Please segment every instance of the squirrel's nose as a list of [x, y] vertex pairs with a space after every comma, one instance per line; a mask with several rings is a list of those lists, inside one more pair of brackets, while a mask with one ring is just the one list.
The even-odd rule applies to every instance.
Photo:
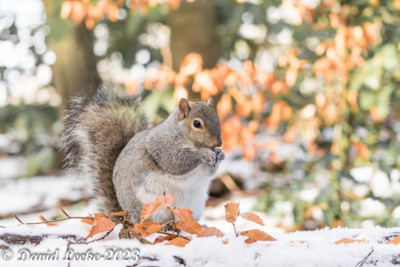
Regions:
[[212, 145], [214, 147], [220, 147], [222, 145], [222, 141], [221, 140], [217, 140], [213, 142]]

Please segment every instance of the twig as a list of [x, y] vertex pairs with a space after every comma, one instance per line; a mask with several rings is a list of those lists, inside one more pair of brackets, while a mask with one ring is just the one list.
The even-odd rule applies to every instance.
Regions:
[[365, 257], [359, 262], [354, 266], [356, 267], [361, 267], [366, 261], [370, 255], [374, 252], [374, 248], [372, 246], [371, 250], [366, 257]]
[[240, 236], [239, 235], [239, 234], [236, 229], [235, 222], [232, 222], [232, 223], [236, 237]]
[[175, 217], [174, 213], [173, 213], [171, 208], [169, 206], [168, 209], [170, 212], [172, 216], [172, 220], [173, 228], [172, 230], [174, 234], [175, 232], [178, 237], [180, 236], [180, 233], [177, 231], [175, 230], [177, 229], [175, 221]]
[[177, 235], [173, 233], [172, 234], [164, 231], [158, 231], [157, 233], [166, 235], [170, 236], [181, 237], [187, 240], [192, 240], [189, 238], [181, 235]]
[[174, 255], [173, 257], [178, 263], [184, 265], [182, 266], [186, 266], [186, 263], [184, 259], [178, 256]]
[[62, 207], [61, 210], [64, 214], [66, 216], [69, 218], [71, 217], [69, 215]]
[[235, 182], [231, 176], [225, 173], [226, 174], [222, 174], [220, 177], [221, 182], [227, 187], [229, 191], [233, 192], [238, 191], [240, 191], [240, 189]]
[[92, 241], [81, 241], [83, 242], [78, 241], [74, 242], [68, 241], [67, 248], [68, 251], [70, 247], [70, 245], [81, 244], [85, 244], [85, 245], [98, 241], [105, 239], [114, 229], [114, 228], [110, 230], [106, 232], [106, 234], [99, 238], [91, 240]]
[[[93, 219], [93, 217], [68, 217], [66, 218], [58, 219], [54, 220], [50, 220], [43, 222], [35, 222], [23, 223], [23, 222], [19, 220], [22, 224], [31, 225], [42, 224], [55, 223], [68, 220], [73, 219]], [[17, 220], [19, 219], [17, 218], [16, 218]]]
[[22, 224], [24, 224], [13, 212], [12, 216], [16, 219]]

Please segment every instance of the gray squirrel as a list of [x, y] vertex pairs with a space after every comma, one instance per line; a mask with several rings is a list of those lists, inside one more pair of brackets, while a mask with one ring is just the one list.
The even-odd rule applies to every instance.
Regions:
[[[84, 173], [92, 178], [95, 194], [99, 201], [100, 211], [106, 214], [119, 211], [127, 211], [129, 219], [135, 223], [139, 222], [143, 206], [155, 200], [159, 194], [173, 194], [176, 198], [172, 206], [178, 208], [188, 208], [193, 211], [194, 220], [198, 220], [202, 214], [208, 195], [208, 190], [214, 174], [219, 164], [225, 157], [223, 150], [219, 148], [222, 144], [220, 123], [211, 98], [206, 102], [190, 102], [185, 99], [181, 99], [177, 108], [169, 117], [155, 127], [151, 127], [142, 110], [139, 99], [113, 89], [102, 88], [91, 98], [76, 98], [71, 101], [72, 106], [66, 113], [64, 120], [65, 131], [62, 137], [61, 148], [66, 154], [70, 165], [77, 165]], [[149, 219], [158, 223], [164, 223], [171, 219], [171, 214], [159, 209]]]

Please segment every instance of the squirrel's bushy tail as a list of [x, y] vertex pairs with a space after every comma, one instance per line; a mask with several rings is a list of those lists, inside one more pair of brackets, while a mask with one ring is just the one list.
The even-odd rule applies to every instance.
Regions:
[[100, 207], [102, 211], [106, 213], [120, 211], [121, 209], [116, 196], [113, 181], [113, 169], [119, 154], [131, 138], [137, 133], [147, 128], [148, 123], [144, 115], [139, 109], [140, 102], [137, 97], [130, 96], [125, 93], [120, 93], [112, 89], [102, 88], [91, 98], [76, 98], [72, 100], [71, 105], [64, 117], [64, 133], [62, 137], [61, 148], [67, 155], [67, 160], [70, 166], [76, 165], [89, 176], [94, 180], [94, 189], [96, 196], [100, 201]]

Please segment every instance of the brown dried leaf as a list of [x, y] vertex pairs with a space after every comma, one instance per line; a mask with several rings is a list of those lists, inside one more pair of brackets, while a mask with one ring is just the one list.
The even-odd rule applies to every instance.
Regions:
[[176, 238], [176, 236], [172, 235], [168, 235], [164, 236], [159, 236], [154, 240], [153, 244], [161, 243], [165, 241], [169, 241]]
[[205, 237], [212, 236], [223, 237], [224, 235], [220, 230], [215, 227], [206, 227], [201, 229], [197, 236], [200, 237]]
[[193, 221], [193, 213], [190, 209], [186, 208], [182, 208], [178, 209], [171, 209], [172, 213], [180, 219], [180, 220], [185, 221]]
[[81, 222], [92, 225], [94, 224], [94, 220], [92, 219], [87, 218], [83, 218], [82, 220], [81, 218]]
[[202, 229], [202, 227], [200, 224], [193, 220], [189, 221], [184, 220], [180, 220], [175, 224], [177, 228], [191, 234], [199, 234]]
[[397, 237], [393, 239], [386, 242], [386, 244], [391, 244], [398, 245], [400, 242], [400, 236], [397, 236]]
[[152, 202], [145, 205], [143, 207], [141, 215], [141, 222], [142, 222], [147, 219], [157, 210], [160, 205], [161, 204], [157, 201], [153, 202]]
[[335, 242], [336, 245], [343, 244], [356, 243], [354, 242], [361, 243], [366, 243], [368, 242], [364, 239], [356, 239], [344, 238]]
[[112, 230], [116, 226], [112, 221], [112, 220], [104, 215], [99, 213], [95, 213], [94, 216], [94, 223], [87, 237], [85, 238], [89, 238], [99, 233]]
[[184, 247], [191, 241], [181, 237], [176, 237], [178, 238], [175, 238], [167, 243], [164, 244], [167, 245], [171, 245], [175, 246]]
[[158, 202], [164, 210], [167, 210], [172, 204], [175, 199], [175, 196], [173, 195], [169, 195], [161, 194], [163, 195], [159, 195], [156, 199], [156, 202]]
[[124, 216], [127, 214], [123, 211], [118, 211], [120, 212], [113, 212], [108, 215], [119, 216]]
[[245, 240], [245, 243], [250, 244], [258, 241], [252, 238], [249, 238]]
[[160, 225], [151, 221], [146, 221], [139, 224], [135, 224], [134, 227], [134, 232], [139, 233], [144, 237], [148, 236], [157, 232], [161, 230], [165, 225], [166, 224]]
[[246, 240], [246, 243], [250, 243], [255, 242], [251, 240], [253, 239], [257, 241], [276, 241], [276, 239], [266, 233], [262, 231], [257, 229], [252, 229], [254, 230], [243, 231], [240, 233], [241, 235], [249, 237], [250, 238]]
[[240, 213], [240, 216], [247, 220], [251, 221], [260, 225], [264, 226], [264, 224], [261, 218], [257, 215], [253, 213], [249, 213], [248, 212], [244, 213]]
[[194, 222], [193, 216], [193, 212], [187, 208], [183, 208], [179, 209], [171, 209], [171, 210], [175, 216], [176, 216], [181, 220], [176, 223], [176, 227], [182, 230], [191, 234], [198, 234], [202, 228], [202, 226], [195, 221]]
[[226, 217], [225, 216], [226, 221], [231, 223], [235, 223], [237, 218], [239, 215], [239, 203], [229, 203], [225, 205], [225, 209]]

